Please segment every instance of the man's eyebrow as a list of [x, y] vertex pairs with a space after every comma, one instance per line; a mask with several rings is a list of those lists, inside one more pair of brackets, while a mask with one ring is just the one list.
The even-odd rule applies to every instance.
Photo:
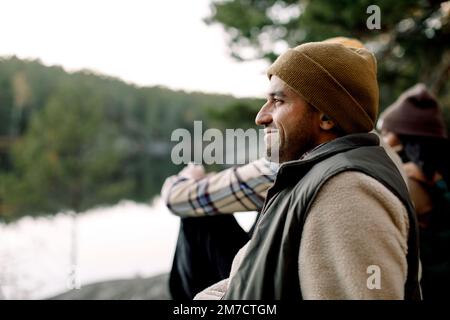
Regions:
[[278, 97], [286, 97], [286, 94], [282, 91], [276, 91], [274, 92], [270, 92], [268, 95], [268, 96], [273, 97], [277, 96]]

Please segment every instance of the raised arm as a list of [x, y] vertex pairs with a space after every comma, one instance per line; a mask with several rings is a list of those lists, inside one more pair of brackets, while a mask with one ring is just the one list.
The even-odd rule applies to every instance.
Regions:
[[165, 181], [161, 193], [164, 200], [169, 209], [175, 214], [179, 216], [196, 216], [220, 214], [228, 214], [236, 212], [260, 210], [262, 208], [267, 191], [273, 184], [276, 172], [276, 168], [272, 167], [268, 161], [264, 159], [259, 159], [246, 165], [238, 167], [233, 167], [219, 172], [211, 173], [199, 179], [181, 174], [170, 177]]

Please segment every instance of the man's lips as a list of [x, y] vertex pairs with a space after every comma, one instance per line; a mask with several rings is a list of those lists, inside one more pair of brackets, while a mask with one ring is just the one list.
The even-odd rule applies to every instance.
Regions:
[[264, 134], [266, 135], [272, 133], [276, 133], [278, 130], [277, 129], [269, 128], [265, 128], [264, 130]]
[[277, 141], [278, 137], [278, 130], [273, 128], [265, 128], [264, 131], [264, 140], [267, 145], [273, 144], [273, 143]]

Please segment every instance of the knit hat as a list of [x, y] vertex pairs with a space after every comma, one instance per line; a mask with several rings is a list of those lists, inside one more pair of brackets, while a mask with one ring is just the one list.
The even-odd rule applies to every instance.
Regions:
[[327, 43], [339, 43], [347, 47], [360, 48], [365, 48], [365, 46], [358, 40], [353, 38], [349, 38], [340, 36], [339, 37], [335, 37], [327, 39], [322, 42]]
[[356, 45], [359, 41], [353, 43], [353, 46], [347, 46], [338, 41], [332, 39], [327, 41], [306, 43], [289, 50], [280, 56], [270, 67], [267, 73], [270, 79], [272, 75], [276, 75], [294, 90], [307, 102], [331, 118], [344, 132], [349, 133], [369, 132], [373, 129], [378, 111], [378, 103], [379, 95], [376, 71], [376, 60], [373, 54], [364, 48]]
[[419, 83], [406, 91], [390, 106], [381, 114], [378, 126], [380, 130], [386, 130], [397, 134], [434, 137], [439, 138], [447, 138], [447, 134], [444, 119], [439, 105], [437, 101], [427, 89], [424, 84]]

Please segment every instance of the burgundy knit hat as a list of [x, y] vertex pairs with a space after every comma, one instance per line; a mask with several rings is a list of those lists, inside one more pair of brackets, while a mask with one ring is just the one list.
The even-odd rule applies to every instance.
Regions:
[[406, 91], [390, 106], [381, 114], [379, 118], [378, 129], [392, 132], [396, 134], [433, 137], [440, 138], [447, 138], [447, 133], [441, 109], [437, 101], [427, 89], [424, 84], [419, 83]]

